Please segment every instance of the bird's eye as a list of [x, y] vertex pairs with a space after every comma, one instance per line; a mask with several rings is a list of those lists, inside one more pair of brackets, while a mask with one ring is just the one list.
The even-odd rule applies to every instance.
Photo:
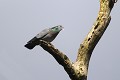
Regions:
[[58, 28], [55, 28], [55, 30], [58, 30]]

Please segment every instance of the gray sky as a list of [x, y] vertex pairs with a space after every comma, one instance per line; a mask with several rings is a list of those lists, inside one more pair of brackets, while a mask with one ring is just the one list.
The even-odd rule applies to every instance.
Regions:
[[[1, 26], [0, 33], [1, 40], [0, 43], [0, 80], [70, 80], [68, 76], [64, 70], [63, 67], [58, 64], [52, 56], [45, 51], [40, 47], [38, 46], [33, 49], [34, 50], [29, 50], [24, 47], [27, 41], [34, 37], [37, 33], [46, 28], [52, 27], [58, 25], [62, 25], [64, 28], [57, 37], [52, 43], [54, 44], [56, 48], [63, 52], [74, 62], [76, 58], [78, 49], [80, 44], [91, 28], [92, 25], [96, 19], [98, 11], [99, 11], [99, 1], [97, 0], [88, 1], [84, 0], [50, 0], [0, 0], [0, 28]], [[88, 80], [119, 80], [120, 70], [120, 63], [119, 65], [120, 57], [120, 41], [120, 36], [118, 36], [120, 33], [120, 27], [119, 29], [120, 21], [120, 1], [118, 1], [113, 9], [111, 14], [112, 18], [111, 22], [109, 26], [101, 39], [95, 49], [92, 55], [89, 67], [88, 78]]]

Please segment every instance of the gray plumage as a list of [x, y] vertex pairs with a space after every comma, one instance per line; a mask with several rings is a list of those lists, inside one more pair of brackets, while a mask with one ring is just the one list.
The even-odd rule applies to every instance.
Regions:
[[24, 46], [29, 49], [33, 49], [35, 46], [41, 44], [39, 42], [40, 40], [44, 40], [48, 42], [52, 42], [56, 37], [58, 34], [63, 28], [61, 25], [60, 25], [47, 29], [45, 29], [35, 36], [34, 38], [27, 42], [28, 43]]

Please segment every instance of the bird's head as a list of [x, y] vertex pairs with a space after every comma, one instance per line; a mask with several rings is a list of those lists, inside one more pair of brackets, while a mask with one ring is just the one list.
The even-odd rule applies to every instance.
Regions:
[[59, 32], [64, 28], [60, 25], [53, 27], [50, 29], [54, 32]]

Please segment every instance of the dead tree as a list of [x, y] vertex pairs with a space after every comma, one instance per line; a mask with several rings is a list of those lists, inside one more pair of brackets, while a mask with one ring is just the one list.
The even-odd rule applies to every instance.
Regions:
[[74, 61], [74, 63], [70, 61], [68, 57], [63, 53], [61, 52], [57, 49], [49, 42], [44, 41], [42, 40], [40, 41], [41, 45], [40, 46], [45, 50], [51, 54], [56, 60], [59, 64], [63, 66], [65, 71], [66, 71], [69, 76], [71, 80], [87, 80], [88, 67], [89, 65], [90, 58], [95, 47], [105, 31], [109, 24], [111, 20], [111, 18], [110, 13], [114, 5], [117, 1], [118, 0], [100, 0], [100, 8], [97, 19], [96, 20], [92, 27], [92, 28], [86, 37], [80, 45], [79, 50], [78, 48], [78, 53], [77, 58], [75, 63]]

